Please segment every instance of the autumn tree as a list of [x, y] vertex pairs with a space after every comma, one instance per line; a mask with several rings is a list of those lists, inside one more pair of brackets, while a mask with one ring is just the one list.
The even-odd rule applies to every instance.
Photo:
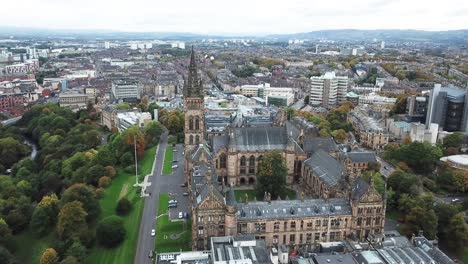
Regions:
[[94, 194], [93, 190], [85, 184], [75, 184], [66, 189], [62, 196], [61, 200], [61, 204], [63, 205], [70, 202], [74, 201], [78, 201], [82, 203], [82, 205], [85, 210], [87, 214], [87, 221], [91, 221], [97, 218], [100, 213], [101, 209], [99, 203]]
[[57, 231], [59, 238], [63, 240], [74, 237], [78, 237], [82, 231], [87, 229], [86, 218], [87, 214], [83, 207], [82, 203], [78, 201], [73, 201], [65, 204], [60, 210], [58, 218]]
[[339, 143], [343, 143], [347, 140], [348, 136], [345, 130], [341, 129], [331, 132], [335, 140]]
[[46, 234], [55, 224], [57, 220], [57, 216], [59, 211], [59, 201], [56, 195], [53, 194], [49, 196], [44, 196], [40, 202], [36, 207], [33, 213], [30, 224], [31, 230], [37, 234], [42, 236]]
[[286, 179], [288, 171], [283, 157], [280, 152], [276, 151], [272, 151], [265, 154], [260, 162], [258, 166], [258, 170], [256, 188], [257, 195], [262, 198], [265, 192], [271, 194], [272, 199], [275, 199], [280, 196], [284, 196], [286, 189]]
[[57, 264], [59, 260], [59, 258], [57, 252], [52, 248], [47, 248], [43, 254], [40, 259], [40, 264]]

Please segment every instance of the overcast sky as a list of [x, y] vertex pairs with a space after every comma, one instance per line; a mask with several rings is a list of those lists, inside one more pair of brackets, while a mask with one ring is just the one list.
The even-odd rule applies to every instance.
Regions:
[[468, 0], [303, 0], [106, 0], [1, 0], [0, 26], [7, 26], [64, 29], [95, 29], [129, 31], [174, 32], [184, 32], [218, 34], [260, 34], [304, 32], [327, 29], [412, 29], [435, 30], [468, 29]]

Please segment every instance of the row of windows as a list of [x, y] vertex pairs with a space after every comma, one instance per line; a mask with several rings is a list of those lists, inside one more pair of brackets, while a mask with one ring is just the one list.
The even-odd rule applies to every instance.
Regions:
[[370, 215], [374, 213], [375, 212], [376, 214], [380, 214], [382, 210], [382, 208], [381, 207], [377, 207], [373, 208], [374, 207], [370, 207], [368, 208], [358, 208], [358, 214], [362, 215], [364, 212], [366, 215]]
[[[200, 122], [199, 118], [190, 118], [189, 121], [189, 130], [193, 130], [194, 128], [195, 127], [195, 130], [199, 130], [200, 128]], [[194, 125], [195, 123], [195, 126]]]
[[197, 144], [200, 144], [200, 136], [198, 135], [195, 136], [195, 141], [194, 143], [194, 138], [193, 135], [190, 135], [189, 138], [189, 144], [192, 145], [195, 143], [195, 144], [199, 145]]
[[[357, 226], [361, 226], [364, 222], [364, 226], [371, 226], [373, 218], [371, 217], [361, 218], [363, 217], [358, 217], [357, 222]], [[375, 225], [381, 225], [381, 217], [375, 217]]]
[[[293, 231], [297, 229], [301, 230], [306, 229], [314, 229], [314, 223], [315, 221], [315, 228], [323, 227], [327, 227], [329, 224], [329, 219], [318, 219], [314, 221], [312, 220], [307, 222], [303, 220], [299, 222], [293, 221], [290, 222], [286, 221], [282, 222], [278, 221], [273, 223], [273, 228], [274, 232], [279, 232], [282, 225], [282, 231]], [[330, 220], [330, 227], [335, 228], [341, 227], [346, 228], [348, 225], [348, 218], [341, 219], [343, 218], [335, 218]], [[257, 232], [266, 232], [267, 223], [254, 223], [254, 230]], [[248, 233], [248, 223], [238, 223], [238, 233]]]
[[203, 220], [207, 220], [208, 222], [223, 221], [224, 221], [224, 215], [217, 215], [219, 216], [213, 215], [208, 215], [210, 216], [206, 216], [206, 218], [203, 216], [198, 216], [198, 223], [201, 223], [205, 221]]

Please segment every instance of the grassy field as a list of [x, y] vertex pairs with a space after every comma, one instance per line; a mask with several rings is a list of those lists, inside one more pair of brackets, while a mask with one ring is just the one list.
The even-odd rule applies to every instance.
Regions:
[[[134, 175], [123, 172], [123, 170], [119, 170], [118, 175], [114, 178], [110, 187], [105, 190], [104, 197], [99, 201], [102, 209], [101, 219], [115, 214], [115, 207], [118, 201], [121, 197], [125, 197], [131, 201], [133, 205], [133, 209], [127, 216], [123, 217], [124, 221], [124, 226], [126, 230], [126, 238], [122, 244], [113, 249], [108, 249], [97, 246], [92, 249], [88, 257], [88, 263], [132, 263], [134, 258], [139, 231], [139, 227], [143, 206], [143, 199], [140, 198], [140, 193], [135, 190], [134, 183]], [[155, 154], [156, 147], [152, 147], [146, 151], [143, 159], [139, 162], [141, 174], [145, 175], [150, 173]]]
[[[241, 202], [245, 201], [244, 200], [245, 194], [249, 195], [248, 196], [248, 200], [250, 201], [254, 201], [255, 197], [257, 198], [257, 201], [261, 201], [263, 200], [263, 196], [259, 197], [259, 196], [256, 197], [256, 193], [255, 190], [251, 189], [252, 190], [235, 190], [235, 195], [236, 201]], [[287, 188], [286, 192], [289, 199], [296, 199], [296, 194], [294, 190]], [[287, 197], [281, 197], [283, 200]]]
[[167, 194], [161, 194], [159, 195], [158, 212], [158, 216], [162, 214], [167, 212], [168, 208], [169, 195]]
[[[190, 250], [191, 232], [191, 221], [175, 221], [173, 222], [169, 220], [167, 215], [163, 215], [158, 218], [156, 227], [156, 231], [155, 252], [159, 253], [168, 252], [174, 252], [182, 250]], [[167, 212], [168, 208], [169, 194], [160, 194], [159, 198], [158, 211], [158, 215], [161, 215]], [[174, 240], [169, 237], [175, 234], [180, 234], [179, 238]]]
[[168, 145], [165, 151], [165, 155], [164, 160], [162, 174], [164, 175], [168, 175], [172, 174], [172, 170], [173, 152], [173, 147], [169, 145]]

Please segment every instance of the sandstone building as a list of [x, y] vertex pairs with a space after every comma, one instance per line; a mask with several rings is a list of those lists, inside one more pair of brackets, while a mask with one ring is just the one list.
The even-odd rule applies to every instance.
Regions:
[[[313, 246], [320, 242], [347, 239], [364, 240], [370, 235], [383, 233], [385, 214], [385, 199], [375, 190], [373, 182], [368, 182], [357, 176], [350, 177], [347, 169], [350, 165], [337, 160], [338, 155], [335, 143], [330, 139], [318, 138], [317, 131], [309, 127], [301, 125], [297, 120], [283, 121], [280, 125], [271, 127], [251, 127], [227, 128], [225, 134], [214, 136], [211, 146], [207, 144], [205, 131], [204, 100], [203, 87], [197, 71], [195, 54], [192, 50], [189, 72], [184, 85], [185, 137], [185, 174], [189, 185], [192, 214], [192, 240], [194, 249], [208, 249], [210, 245], [210, 237], [231, 236], [239, 234], [254, 234], [256, 238], [264, 240], [267, 246], [288, 245], [290, 249]], [[262, 201], [249, 202], [236, 200], [234, 193], [235, 186], [255, 183], [259, 164], [266, 153], [273, 150], [278, 151], [282, 154], [288, 169], [287, 184], [300, 183], [305, 189], [298, 200], [273, 200], [267, 193]]]

